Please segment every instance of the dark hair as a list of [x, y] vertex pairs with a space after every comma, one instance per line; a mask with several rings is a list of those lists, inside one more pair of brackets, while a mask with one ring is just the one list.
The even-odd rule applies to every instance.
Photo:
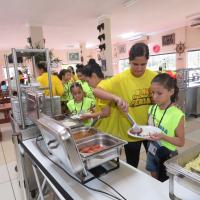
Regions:
[[21, 70], [18, 70], [18, 74], [20, 75], [24, 75], [23, 74]]
[[153, 78], [152, 83], [158, 83], [160, 84], [165, 88], [169, 90], [174, 89], [174, 93], [171, 97], [170, 100], [171, 98], [171, 102], [175, 102], [179, 99], [178, 98], [179, 89], [177, 85], [177, 81], [176, 78], [170, 76], [170, 75], [166, 73], [163, 73], [159, 74]]
[[83, 74], [83, 72], [84, 68], [80, 67], [79, 66], [76, 70], [76, 73], [80, 73]]
[[42, 62], [40, 63], [38, 63], [37, 66], [38, 69], [43, 69], [45, 73], [46, 71], [47, 73], [47, 68], [46, 63]]
[[129, 55], [129, 61], [131, 61], [135, 59], [135, 57], [139, 57], [144, 56], [147, 58], [145, 59], [149, 59], [149, 50], [148, 46], [144, 43], [137, 43], [133, 45], [130, 50]]
[[72, 74], [75, 75], [75, 72], [73, 67], [72, 66], [68, 66], [68, 69], [71, 69]]
[[85, 67], [84, 66], [83, 64], [77, 64], [76, 67], [76, 69], [81, 68]]
[[68, 69], [63, 69], [59, 72], [58, 76], [61, 81], [62, 79], [62, 77], [65, 76], [66, 73], [70, 73], [72, 72]]
[[72, 89], [76, 87], [80, 88], [83, 92], [83, 90], [82, 85], [80, 83], [76, 82], [75, 82], [70, 86], [70, 90], [72, 93]]
[[91, 65], [86, 65], [86, 66], [83, 70], [82, 72], [84, 76], [85, 75], [87, 77], [91, 77], [94, 72], [96, 74], [98, 78], [102, 78], [103, 80], [104, 76], [104, 75], [102, 71], [100, 66], [96, 63], [96, 64], [93, 65], [89, 64]]
[[6, 81], [1, 81], [1, 85], [4, 86], [2, 85], [6, 85]]
[[91, 58], [90, 60], [89, 58], [88, 64], [90, 65], [97, 64], [95, 59]]

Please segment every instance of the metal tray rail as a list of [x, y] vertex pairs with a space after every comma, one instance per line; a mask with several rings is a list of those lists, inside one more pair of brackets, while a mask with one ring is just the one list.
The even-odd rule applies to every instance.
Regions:
[[[177, 199], [179, 198], [175, 196], [174, 191], [174, 185], [175, 177], [178, 177], [179, 181], [179, 183], [183, 185], [184, 186], [185, 186], [185, 182], [189, 184], [186, 187], [197, 193], [199, 193], [200, 189], [200, 174], [187, 170], [184, 168], [187, 163], [195, 159], [200, 153], [200, 144], [198, 144], [193, 147], [174, 157], [170, 159], [165, 162], [166, 169], [169, 175], [169, 195], [171, 199]], [[198, 184], [199, 188], [197, 192], [197, 189], [196, 190]], [[181, 182], [181, 178], [183, 181]], [[183, 183], [184, 181], [184, 184], [182, 184]]]

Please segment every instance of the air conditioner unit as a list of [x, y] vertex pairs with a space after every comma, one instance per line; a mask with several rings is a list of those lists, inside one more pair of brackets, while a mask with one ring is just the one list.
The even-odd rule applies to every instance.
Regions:
[[192, 28], [200, 28], [200, 13], [196, 13], [194, 14], [193, 14], [189, 16], [186, 17], [187, 23], [188, 26]]
[[148, 41], [149, 40], [149, 36], [145, 34], [143, 35], [139, 35], [135, 37], [130, 38], [129, 40], [132, 41]]
[[132, 6], [139, 0], [124, 0], [122, 3], [123, 7], [127, 8]]

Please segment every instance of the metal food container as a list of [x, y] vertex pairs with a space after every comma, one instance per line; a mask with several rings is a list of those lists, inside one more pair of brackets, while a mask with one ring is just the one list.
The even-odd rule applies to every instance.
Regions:
[[82, 127], [78, 127], [76, 128], [71, 130], [71, 132], [72, 136], [75, 141], [78, 141], [85, 138], [93, 135], [97, 133], [98, 131], [96, 129], [88, 127], [80, 126]]
[[[22, 125], [22, 117], [20, 111], [19, 101], [18, 97], [13, 96], [12, 98], [11, 96], [11, 100], [12, 110], [13, 116], [18, 125]], [[32, 125], [33, 123], [31, 119], [30, 118], [28, 111], [26, 98], [23, 95], [22, 100], [22, 106], [24, 118], [25, 125]]]
[[53, 98], [53, 113], [51, 113], [51, 100], [50, 96], [45, 96], [45, 98], [43, 108], [44, 108], [43, 113], [44, 113], [49, 116], [56, 115], [60, 115], [61, 113], [61, 103], [60, 96], [55, 96], [51, 97]]
[[174, 181], [176, 181], [189, 189], [194, 192], [199, 193], [200, 189], [200, 175], [198, 172], [190, 171], [184, 168], [186, 164], [195, 159], [200, 153], [200, 144], [197, 145], [172, 158], [166, 161], [165, 163], [166, 169], [168, 173], [169, 177], [169, 195], [171, 199], [179, 199], [175, 196], [174, 191]]
[[36, 122], [38, 118], [39, 120], [40, 115], [41, 111], [42, 113], [44, 101], [45, 97], [43, 92], [39, 90], [30, 91], [32, 90], [28, 91], [27, 91], [26, 95], [27, 99], [27, 111], [29, 116], [33, 122]]
[[[76, 143], [78, 148], [83, 161], [84, 161], [86, 169], [90, 169], [95, 167], [99, 165], [115, 158], [119, 157], [121, 153], [121, 148], [124, 144], [124, 141], [119, 140], [119, 139], [109, 135], [104, 134], [100, 132], [97, 133], [93, 135], [82, 139], [77, 141]], [[96, 152], [88, 153], [81, 153], [80, 150], [83, 148], [92, 146], [95, 145], [99, 145], [103, 149]]]
[[[67, 127], [61, 123], [61, 122], [44, 115], [36, 122], [38, 126], [44, 139], [46, 146], [51, 155], [53, 155], [55, 159], [55, 162], [65, 168], [77, 178], [83, 182], [91, 175], [90, 170], [100, 165], [106, 164], [111, 160], [115, 159], [119, 160], [121, 149], [126, 142], [117, 138], [100, 132], [95, 129], [86, 127], [81, 127], [73, 129]], [[94, 153], [85, 154], [80, 152], [80, 149], [87, 146], [93, 145], [98, 144], [104, 148]], [[118, 164], [116, 168], [120, 165]]]
[[68, 116], [56, 115], [58, 116], [54, 116], [54, 119], [58, 120], [58, 121], [64, 125], [66, 127], [70, 127], [68, 128], [74, 129], [80, 127], [84, 126], [83, 125], [83, 124], [80, 120], [74, 119], [72, 119]]

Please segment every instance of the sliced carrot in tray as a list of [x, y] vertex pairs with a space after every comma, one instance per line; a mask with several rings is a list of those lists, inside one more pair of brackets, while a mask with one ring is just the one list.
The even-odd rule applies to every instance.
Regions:
[[87, 147], [81, 148], [79, 151], [82, 153], [94, 153], [102, 150], [106, 148], [102, 146], [101, 146], [97, 144], [96, 145], [92, 145]]

